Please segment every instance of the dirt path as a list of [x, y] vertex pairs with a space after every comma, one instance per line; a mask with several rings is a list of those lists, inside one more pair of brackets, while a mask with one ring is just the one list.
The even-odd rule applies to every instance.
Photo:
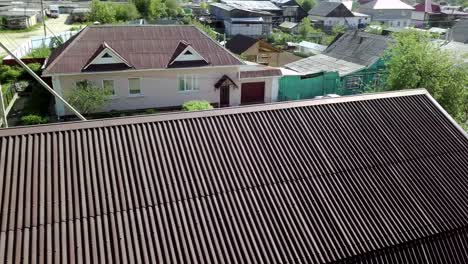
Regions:
[[[0, 33], [0, 42], [4, 43], [10, 50], [15, 50], [20, 45], [28, 41], [30, 38], [35, 37], [44, 36], [44, 31], [43, 27], [39, 27], [39, 28], [33, 31], [28, 32], [16, 33]], [[66, 25], [65, 22], [69, 14], [64, 14], [59, 16], [60, 17], [55, 19], [51, 18], [46, 20], [46, 25], [50, 30], [47, 31], [47, 35], [52, 35], [51, 30], [54, 34], [58, 34], [62, 32], [67, 31], [73, 26], [71, 25]], [[0, 55], [5, 55], [4, 51], [0, 49]]]

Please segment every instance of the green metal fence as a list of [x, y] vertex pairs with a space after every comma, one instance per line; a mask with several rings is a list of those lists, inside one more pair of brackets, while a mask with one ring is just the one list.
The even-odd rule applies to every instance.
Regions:
[[337, 72], [331, 72], [323, 73], [307, 76], [285, 76], [280, 79], [279, 88], [278, 100], [282, 101], [293, 100], [308, 99], [329, 94], [348, 95], [358, 94], [367, 92], [384, 90], [387, 74], [385, 71], [377, 70], [368, 70], [368, 69], [349, 75], [340, 78]]

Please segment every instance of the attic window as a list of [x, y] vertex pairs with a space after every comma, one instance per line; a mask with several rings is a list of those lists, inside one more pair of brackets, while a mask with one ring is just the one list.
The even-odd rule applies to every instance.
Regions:
[[112, 58], [112, 57], [109, 53], [105, 53], [102, 57], [103, 58]]
[[184, 54], [185, 55], [192, 55], [192, 51], [191, 53], [188, 49]]

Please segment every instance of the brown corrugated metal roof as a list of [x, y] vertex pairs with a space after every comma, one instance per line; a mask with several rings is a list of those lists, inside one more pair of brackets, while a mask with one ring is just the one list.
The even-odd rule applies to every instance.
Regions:
[[240, 74], [240, 78], [256, 78], [265, 77], [282, 76], [281, 70], [279, 69], [272, 69], [266, 68], [268, 69], [257, 70], [253, 70], [241, 71]]
[[168, 26], [142, 25], [120, 25], [116, 26], [90, 26], [84, 29], [75, 37], [66, 43], [65, 47], [55, 50], [51, 56], [44, 71], [44, 75], [48, 75], [56, 73], [79, 73], [97, 50], [105, 42], [136, 69], [155, 69], [166, 68], [169, 62], [180, 42], [184, 41], [190, 44], [195, 50], [213, 66], [239, 65], [244, 64], [228, 51], [194, 26], [176, 26], [172, 25]]
[[421, 255], [436, 262], [439, 250], [443, 261], [457, 258], [466, 260], [468, 212], [468, 139], [438, 107], [425, 92], [405, 92], [292, 102], [186, 113], [103, 120], [0, 130], [0, 263], [75, 263], [134, 263], [297, 262], [365, 261], [374, 256], [374, 263], [390, 261], [415, 263]]

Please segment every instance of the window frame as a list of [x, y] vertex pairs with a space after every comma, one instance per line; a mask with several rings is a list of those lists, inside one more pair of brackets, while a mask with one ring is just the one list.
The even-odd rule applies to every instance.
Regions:
[[[184, 93], [197, 92], [200, 90], [199, 83], [199, 75], [197, 74], [181, 74], [177, 75], [177, 89], [179, 93]], [[183, 84], [184, 88], [182, 90], [181, 87], [181, 83], [183, 80]], [[188, 87], [189, 85], [191, 89], [187, 89]]]
[[[350, 76], [346, 78], [345, 84], [345, 88], [349, 90], [351, 90], [358, 89], [362, 87], [363, 80], [363, 76], [361, 75], [356, 75], [354, 76]], [[357, 83], [357, 85], [351, 85], [349, 84], [354, 84], [352, 83]]]
[[[141, 87], [141, 78], [128, 78], [128, 95], [131, 97], [141, 96], [143, 95]], [[132, 93], [131, 84], [131, 80], [138, 80], [138, 85], [139, 87], [138, 86], [139, 93]]]
[[102, 82], [102, 88], [105, 89], [105, 82], [107, 81], [111, 81], [112, 83], [111, 92], [112, 90], [111, 96], [115, 97], [116, 96], [117, 96], [115, 89], [115, 80], [109, 79], [103, 79]]

